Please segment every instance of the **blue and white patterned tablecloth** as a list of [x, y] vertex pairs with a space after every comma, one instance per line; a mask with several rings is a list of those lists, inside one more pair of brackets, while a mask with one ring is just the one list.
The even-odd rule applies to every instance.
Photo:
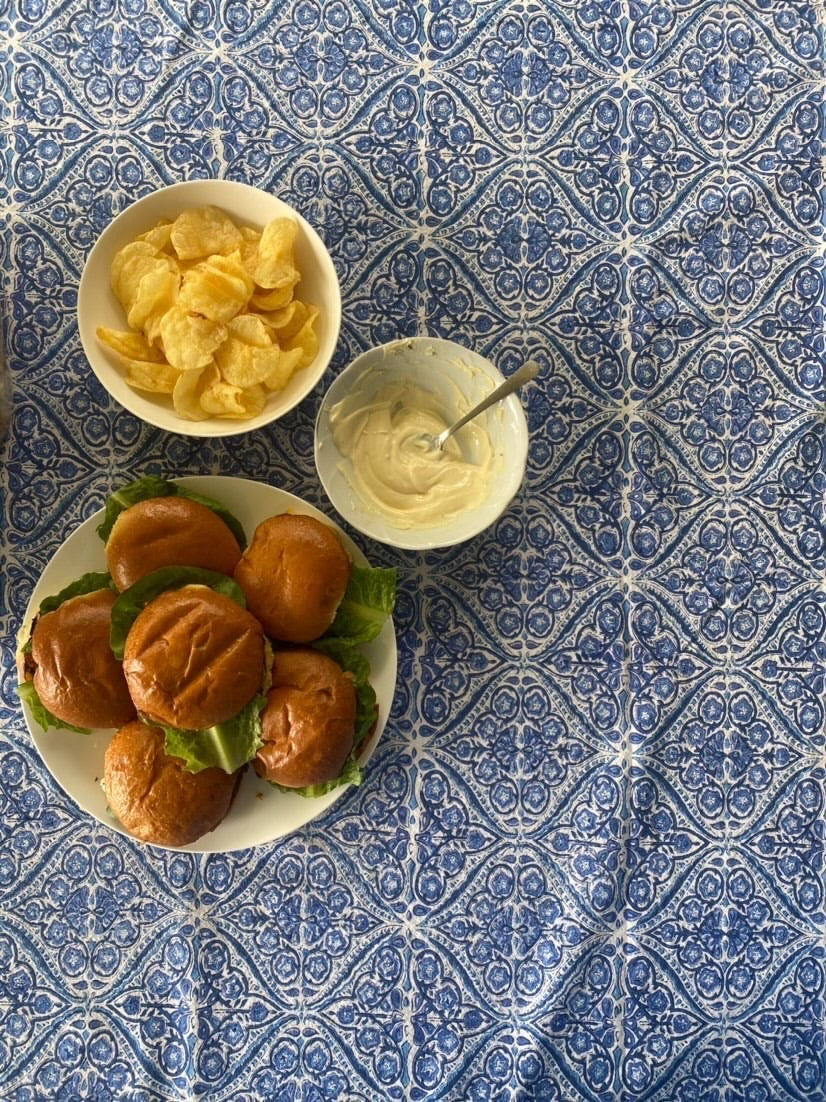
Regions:
[[[826, 659], [826, 438], [824, 434], [824, 9], [821, 0], [354, 0], [0, 0], [0, 230], [5, 332], [16, 388], [14, 423], [3, 457], [0, 821], [0, 1096], [4, 1099], [277, 1099], [281, 1101], [812, 1102], [825, 1099], [824, 666]], [[526, 401], [533, 440], [524, 491], [492, 531], [452, 552], [416, 556], [361, 542], [375, 563], [399, 565], [399, 680], [392, 716], [366, 782], [310, 828], [265, 848], [205, 858], [138, 847], [82, 814], [51, 781], [25, 731], [15, 697], [14, 635], [36, 578], [62, 540], [117, 484], [143, 472], [229, 474], [270, 481], [326, 507], [312, 464], [312, 426], [322, 387], [276, 427], [231, 444], [166, 435], [138, 423], [104, 395], [83, 358], [74, 314], [80, 269], [97, 234], [124, 204], [164, 183], [208, 175], [248, 181], [284, 196], [322, 232], [341, 276], [345, 317], [333, 373], [369, 344], [424, 331], [469, 343], [511, 371], [529, 353], [543, 368]]]

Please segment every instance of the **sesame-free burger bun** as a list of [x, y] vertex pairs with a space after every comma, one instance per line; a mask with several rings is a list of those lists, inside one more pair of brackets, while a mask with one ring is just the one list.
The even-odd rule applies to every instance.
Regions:
[[322, 783], [338, 777], [353, 747], [356, 715], [356, 694], [352, 677], [330, 658], [312, 648], [287, 648], [273, 654], [272, 683], [261, 718], [263, 743], [253, 764], [259, 775], [277, 784], [297, 788]]
[[104, 787], [109, 807], [121, 824], [140, 840], [166, 846], [181, 846], [189, 844], [215, 828], [227, 814], [237, 785], [238, 774], [229, 774], [218, 768], [209, 768], [197, 773], [188, 772], [181, 760], [165, 754], [163, 731], [134, 720], [120, 729], [113, 737], [104, 754]]
[[245, 593], [249, 610], [261, 621], [267, 634], [274, 640], [293, 643], [307, 643], [320, 637], [331, 625], [348, 583], [352, 569], [350, 560], [337, 534], [330, 526], [304, 514], [282, 514], [265, 519], [256, 529], [252, 541], [235, 568], [234, 577]]
[[261, 689], [264, 665], [264, 641], [262, 628], [257, 619], [230, 598], [202, 585], [190, 585], [167, 591], [150, 601], [136, 617], [125, 641], [123, 668], [133, 701], [139, 713], [151, 723], [188, 730], [199, 730], [225, 721], [237, 715]]
[[38, 617], [32, 632], [31, 662], [34, 666], [33, 684], [43, 705], [58, 719], [72, 726], [91, 728], [120, 726], [135, 717], [135, 708], [130, 696], [121, 663], [116, 660], [110, 646], [111, 610], [117, 595], [109, 588], [65, 600], [56, 610]]
[[105, 550], [108, 569], [117, 588], [122, 592], [148, 573], [165, 566], [193, 566], [231, 575], [241, 555], [241, 549], [235, 536], [224, 520], [207, 506], [182, 496], [164, 496], [144, 500], [124, 510], [117, 518], [107, 541]]

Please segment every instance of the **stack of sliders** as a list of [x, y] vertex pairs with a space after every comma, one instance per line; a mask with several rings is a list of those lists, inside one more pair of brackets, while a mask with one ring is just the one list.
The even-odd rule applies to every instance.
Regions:
[[115, 728], [105, 753], [103, 784], [111, 813], [138, 839], [162, 846], [185, 846], [215, 828], [228, 813], [242, 772], [250, 762], [260, 777], [284, 789], [315, 797], [339, 785], [360, 782], [359, 754], [376, 722], [376, 699], [360, 645], [376, 637], [394, 608], [395, 570], [354, 566], [333, 527], [304, 514], [283, 513], [260, 522], [248, 547], [242, 526], [224, 505], [163, 479], [146, 477], [123, 487], [110, 496], [98, 533], [105, 544], [107, 572], [84, 574], [61, 592], [43, 601], [19, 657], [20, 693], [42, 728]]

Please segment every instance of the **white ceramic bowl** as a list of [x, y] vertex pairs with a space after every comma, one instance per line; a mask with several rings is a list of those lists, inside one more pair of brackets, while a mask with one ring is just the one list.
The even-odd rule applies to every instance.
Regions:
[[[144, 421], [170, 432], [201, 437], [221, 437], [248, 432], [271, 423], [298, 404], [318, 383], [329, 364], [337, 343], [341, 318], [341, 298], [338, 278], [331, 258], [318, 234], [293, 208], [267, 192], [239, 182], [213, 179], [182, 182], [163, 188], [133, 203], [111, 222], [90, 251], [81, 278], [78, 297], [78, 319], [81, 342], [88, 361], [101, 384], [125, 408]], [[110, 265], [117, 250], [162, 219], [173, 219], [182, 211], [204, 205], [218, 206], [237, 222], [261, 228], [273, 217], [289, 215], [297, 221], [296, 262], [302, 276], [295, 295], [320, 307], [318, 322], [319, 350], [313, 363], [296, 373], [282, 392], [270, 395], [262, 413], [249, 419], [237, 420], [214, 417], [201, 421], [188, 421], [175, 414], [170, 397], [137, 391], [127, 384], [113, 353], [97, 340], [96, 329], [101, 326], [124, 330], [128, 328], [123, 309], [110, 288]]]
[[450, 546], [468, 540], [488, 527], [504, 512], [524, 481], [529, 432], [519, 393], [511, 395], [480, 416], [479, 423], [490, 436], [495, 458], [484, 501], [440, 523], [423, 527], [401, 527], [368, 505], [353, 485], [351, 460], [343, 456], [334, 442], [330, 420], [331, 408], [356, 390], [368, 401], [389, 383], [406, 382], [434, 394], [450, 423], [504, 381], [504, 377], [489, 360], [453, 341], [422, 336], [402, 339], [370, 349], [356, 358], [333, 382], [324, 396], [315, 425], [315, 461], [320, 480], [333, 506], [350, 525], [371, 538], [402, 549], [421, 550]]

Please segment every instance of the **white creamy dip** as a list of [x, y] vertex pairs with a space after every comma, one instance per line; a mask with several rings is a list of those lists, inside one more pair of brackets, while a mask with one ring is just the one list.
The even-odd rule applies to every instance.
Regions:
[[333, 406], [328, 419], [335, 445], [348, 462], [341, 469], [367, 509], [383, 516], [400, 528], [433, 527], [470, 508], [476, 507], [486, 499], [495, 457], [484, 416], [468, 424], [446, 442], [442, 450], [431, 448], [422, 439], [423, 434], [439, 435], [469, 407], [447, 409], [434, 394], [412, 383], [389, 382], [369, 397], [357, 390]]

